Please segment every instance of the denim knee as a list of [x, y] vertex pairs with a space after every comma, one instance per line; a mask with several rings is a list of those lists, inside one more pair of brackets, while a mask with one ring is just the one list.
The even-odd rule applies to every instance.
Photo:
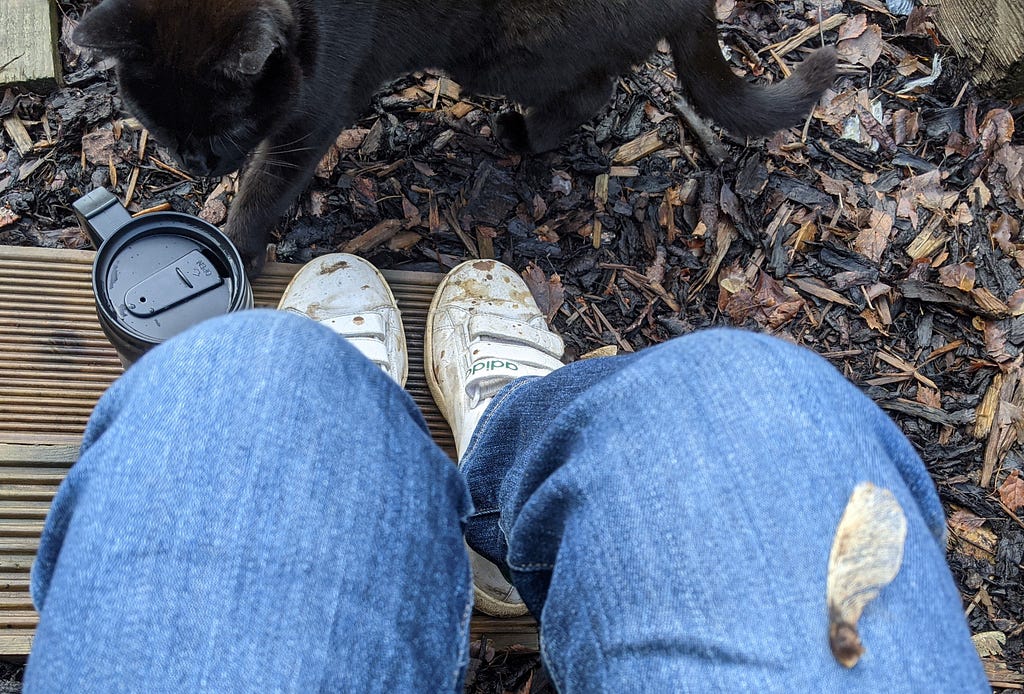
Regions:
[[813, 387], [826, 392], [837, 390], [844, 394], [857, 393], [856, 389], [833, 366], [810, 350], [767, 335], [736, 329], [710, 329], [675, 339], [639, 353], [630, 368], [650, 379], [651, 393], [663, 397], [691, 400], [700, 398], [719, 399], [730, 391], [741, 390], [750, 396], [763, 395], [765, 399], [793, 398], [806, 388]]
[[257, 309], [228, 314], [204, 321], [156, 348], [139, 361], [137, 370], [173, 369], [177, 373], [191, 373], [198, 377], [196, 383], [199, 388], [206, 380], [203, 371], [231, 360], [253, 373], [259, 373], [270, 369], [287, 370], [300, 360], [316, 362], [336, 368], [344, 368], [362, 359], [361, 354], [344, 339], [313, 320], [285, 311]]
[[138, 428], [140, 435], [155, 436], [160, 432], [195, 431], [248, 432], [245, 445], [272, 441], [275, 420], [291, 421], [302, 430], [288, 433], [286, 438], [318, 432], [345, 437], [366, 426], [368, 412], [392, 412], [395, 418], [404, 409], [418, 423], [416, 408], [398, 386], [345, 339], [310, 319], [281, 311], [253, 310], [223, 316], [201, 323], [149, 352], [110, 388], [97, 405], [86, 432], [83, 450], [88, 448], [118, 420], [120, 427]]
[[[906, 457], [913, 452], [889, 419], [862, 393], [825, 360], [808, 350], [775, 338], [741, 330], [717, 329], [695, 333], [648, 349], [630, 358], [626, 365], [592, 388], [579, 402], [581, 418], [591, 411], [601, 414], [589, 424], [601, 428], [627, 428], [630, 433], [616, 436], [616, 444], [636, 453], [650, 468], [676, 475], [701, 463], [692, 456], [715, 455], [714, 451], [756, 440], [777, 439], [784, 450], [788, 439], [827, 441], [853, 436]], [[603, 475], [621, 475], [627, 478], [636, 472], [593, 459]], [[743, 457], [743, 464], [757, 465], [756, 457]]]

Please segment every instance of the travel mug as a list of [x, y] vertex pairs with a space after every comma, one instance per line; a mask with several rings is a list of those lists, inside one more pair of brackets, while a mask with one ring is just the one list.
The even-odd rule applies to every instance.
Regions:
[[207, 318], [253, 307], [253, 297], [239, 253], [229, 239], [216, 227], [194, 216], [175, 212], [157, 212], [133, 218], [112, 193], [100, 187], [72, 204], [75, 212], [97, 251], [93, 266], [92, 281], [99, 323], [126, 368], [151, 348]]

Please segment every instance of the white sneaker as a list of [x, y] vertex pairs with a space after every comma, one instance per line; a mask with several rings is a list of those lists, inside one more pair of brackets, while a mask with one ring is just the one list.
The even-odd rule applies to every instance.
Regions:
[[[524, 281], [508, 266], [493, 260], [473, 260], [461, 264], [448, 274], [437, 289], [428, 314], [425, 337], [424, 367], [426, 379], [435, 400], [452, 429], [460, 459], [465, 452], [482, 415], [497, 392], [513, 380], [526, 376], [543, 376], [563, 366], [559, 358], [565, 349], [562, 339], [551, 331]], [[518, 593], [494, 564], [470, 550], [475, 585], [476, 607], [487, 614], [503, 617], [524, 615], [527, 610]]]
[[368, 261], [352, 255], [339, 253], [318, 257], [301, 268], [286, 288], [279, 304], [278, 309], [306, 316], [323, 324], [343, 336], [365, 356], [380, 367], [401, 386], [405, 385], [408, 374], [408, 360], [405, 336], [400, 313], [394, 296], [381, 273]]

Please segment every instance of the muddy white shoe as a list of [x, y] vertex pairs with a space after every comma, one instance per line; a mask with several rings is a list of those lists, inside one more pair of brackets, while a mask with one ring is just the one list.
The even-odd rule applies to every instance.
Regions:
[[[446, 276], [435, 293], [426, 323], [424, 366], [426, 379], [439, 408], [452, 428], [460, 458], [466, 450], [479, 420], [496, 393], [511, 381], [524, 376], [543, 376], [562, 366], [563, 340], [551, 331], [524, 281], [508, 266], [492, 260], [474, 260], [459, 265]], [[527, 610], [518, 594], [494, 564], [470, 550], [474, 575], [476, 607], [487, 614], [505, 617], [525, 614]]]
[[299, 270], [286, 289], [279, 304], [278, 309], [306, 316], [323, 324], [343, 336], [365, 356], [380, 367], [400, 385], [404, 386], [408, 375], [408, 360], [405, 336], [400, 313], [394, 296], [381, 273], [368, 261], [352, 255], [339, 253], [318, 257]]

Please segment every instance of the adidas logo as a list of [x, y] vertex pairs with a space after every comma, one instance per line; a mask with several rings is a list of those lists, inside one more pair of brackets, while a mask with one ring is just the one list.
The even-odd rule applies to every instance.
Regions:
[[517, 363], [509, 361], [493, 359], [481, 361], [474, 363], [470, 371], [470, 375], [475, 374], [481, 371], [491, 371], [499, 369], [505, 369], [513, 371], [517, 371], [519, 367]]

